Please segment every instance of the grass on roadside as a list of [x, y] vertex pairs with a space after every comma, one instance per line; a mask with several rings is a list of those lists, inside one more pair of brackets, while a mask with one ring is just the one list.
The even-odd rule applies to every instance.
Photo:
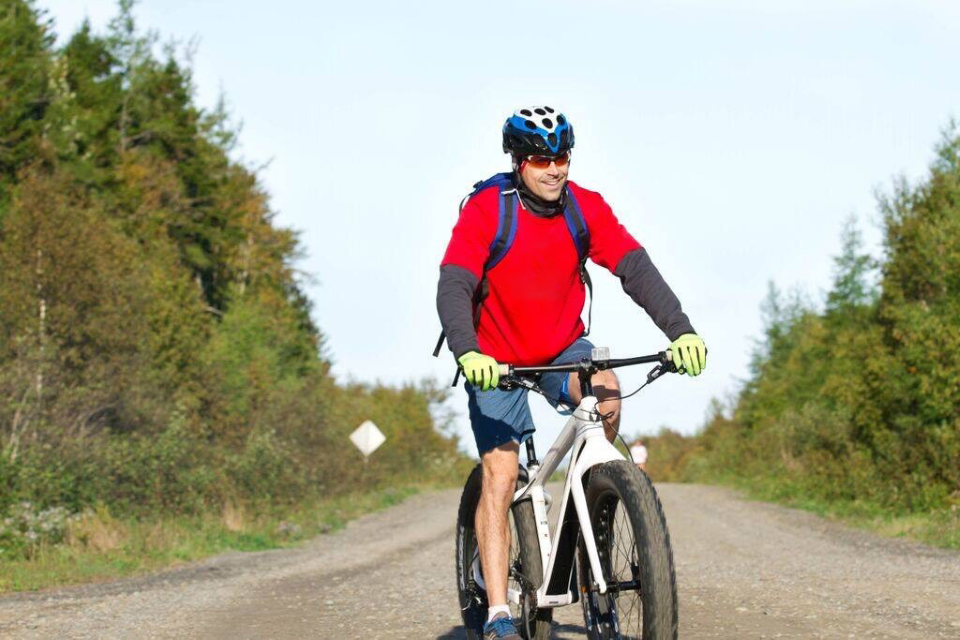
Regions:
[[940, 548], [960, 549], [960, 505], [954, 504], [946, 508], [928, 512], [898, 512], [867, 501], [834, 501], [812, 496], [800, 486], [777, 478], [746, 478], [731, 475], [701, 480], [711, 483], [731, 486], [741, 490], [751, 499], [777, 503], [790, 507], [805, 510], [830, 519], [886, 537], [910, 539]]
[[37, 590], [56, 586], [93, 582], [143, 573], [196, 560], [229, 550], [254, 551], [290, 546], [306, 539], [341, 528], [352, 518], [397, 504], [424, 489], [426, 485], [407, 485], [358, 494], [346, 495], [310, 505], [303, 505], [280, 512], [253, 513], [239, 505], [227, 503], [221, 513], [197, 517], [169, 517], [148, 521], [114, 518], [105, 508], [94, 511], [72, 521], [61, 544], [38, 546], [28, 557], [4, 558], [0, 549], [0, 593]]

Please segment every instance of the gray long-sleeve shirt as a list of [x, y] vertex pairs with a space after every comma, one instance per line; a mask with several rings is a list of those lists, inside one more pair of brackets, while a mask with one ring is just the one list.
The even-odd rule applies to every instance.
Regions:
[[[682, 334], [695, 332], [677, 297], [667, 284], [643, 247], [626, 253], [614, 269], [614, 274], [620, 279], [625, 292], [648, 313], [656, 325], [672, 342]], [[480, 351], [474, 321], [474, 301], [479, 280], [471, 271], [455, 265], [445, 265], [441, 267], [437, 295], [437, 308], [450, 350], [457, 359], [468, 351]]]

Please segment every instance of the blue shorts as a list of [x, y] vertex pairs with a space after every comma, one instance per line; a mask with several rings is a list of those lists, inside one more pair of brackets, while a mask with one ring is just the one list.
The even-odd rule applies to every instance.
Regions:
[[[523, 443], [535, 430], [527, 396], [529, 390], [521, 388], [509, 390], [494, 389], [486, 392], [477, 392], [471, 384], [465, 383], [464, 387], [468, 395], [469, 416], [478, 451], [481, 455], [487, 451], [510, 441]], [[566, 402], [571, 401], [567, 391], [570, 373], [548, 373], [541, 377], [539, 384], [551, 405], [557, 407], [557, 398]], [[593, 345], [581, 336], [556, 357], [550, 364], [569, 364], [590, 356]]]

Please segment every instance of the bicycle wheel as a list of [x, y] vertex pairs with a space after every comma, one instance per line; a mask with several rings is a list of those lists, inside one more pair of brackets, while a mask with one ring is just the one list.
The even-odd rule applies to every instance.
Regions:
[[[542, 567], [532, 503], [526, 500], [513, 505], [508, 515], [511, 534], [509, 561], [508, 588], [522, 591], [521, 605], [511, 604], [511, 611], [521, 636], [529, 640], [547, 640], [552, 616], [552, 609], [537, 609], [535, 593], [542, 582]], [[482, 481], [482, 467], [478, 464], [468, 478], [463, 491], [458, 512], [456, 544], [457, 583], [461, 610], [467, 637], [472, 640], [481, 640], [488, 607], [474, 525], [474, 517], [480, 496]], [[518, 488], [526, 484], [526, 471], [521, 466]]]
[[608, 590], [606, 594], [597, 593], [590, 564], [582, 540], [578, 548], [578, 574], [583, 595], [584, 619], [589, 639], [631, 638], [650, 640], [676, 639], [678, 634], [678, 609], [674, 562], [667, 528], [661, 505], [653, 486], [646, 474], [627, 461], [613, 461], [592, 468], [586, 490], [586, 499], [590, 515], [590, 522]]

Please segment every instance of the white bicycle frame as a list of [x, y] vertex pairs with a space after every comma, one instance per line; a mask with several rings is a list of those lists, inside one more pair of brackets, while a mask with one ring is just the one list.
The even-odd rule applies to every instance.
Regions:
[[[587, 586], [603, 595], [608, 591], [594, 537], [584, 489], [583, 477], [594, 466], [626, 458], [606, 438], [601, 418], [597, 409], [598, 399], [593, 395], [586, 395], [581, 401], [540, 464], [529, 464], [527, 485], [515, 493], [512, 505], [522, 500], [531, 500], [533, 508], [543, 571], [542, 582], [536, 593], [536, 607], [557, 607], [574, 603], [575, 595], [570, 589], [570, 580], [564, 579], [565, 593], [548, 593], [555, 570], [560, 550], [554, 541], [562, 541], [567, 511], [570, 507], [571, 499], [576, 513], [579, 532], [595, 584]], [[555, 535], [551, 536], [548, 515], [548, 502], [544, 486], [571, 448], [572, 453], [566, 476]], [[474, 576], [479, 586], [484, 588], [478, 552], [473, 561]], [[517, 605], [522, 605], [522, 594], [519, 590], [507, 588], [507, 600]], [[609, 351], [605, 348], [594, 348], [590, 358], [594, 360], [609, 360]], [[501, 364], [501, 375], [510, 374], [510, 367]], [[667, 351], [662, 362], [672, 361], [671, 353]], [[659, 371], [654, 377], [648, 377], [648, 383], [660, 375]]]
[[[515, 493], [514, 503], [525, 498], [532, 501], [544, 574], [542, 584], [537, 593], [537, 607], [554, 607], [572, 604], [575, 595], [567, 588], [566, 593], [547, 594], [547, 590], [554, 572], [557, 555], [553, 540], [559, 540], [571, 499], [580, 525], [580, 533], [598, 590], [602, 595], [607, 589], [592, 529], [582, 478], [592, 467], [606, 462], [626, 459], [606, 438], [602, 422], [597, 411], [598, 400], [594, 395], [583, 398], [540, 465], [531, 465], [528, 471], [529, 483]], [[571, 447], [573, 451], [565, 481], [555, 535], [551, 536], [544, 485], [557, 468]], [[508, 589], [508, 601], [521, 605], [521, 593], [515, 589]]]

